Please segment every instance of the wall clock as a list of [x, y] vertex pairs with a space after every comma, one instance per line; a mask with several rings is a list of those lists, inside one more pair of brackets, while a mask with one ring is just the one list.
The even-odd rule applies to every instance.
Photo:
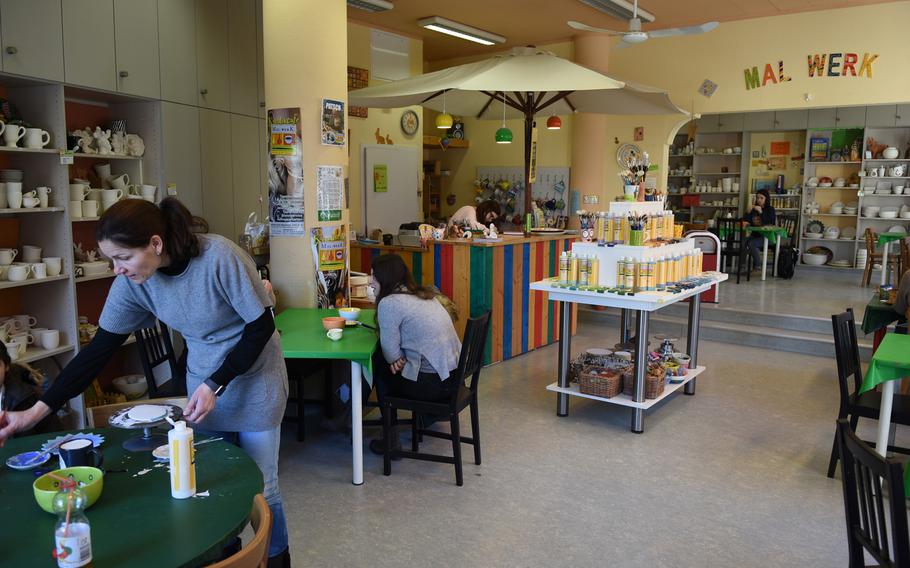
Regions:
[[627, 163], [630, 158], [634, 158], [636, 159], [641, 156], [641, 149], [635, 144], [626, 143], [619, 146], [616, 155], [617, 162], [619, 166], [625, 168]]
[[403, 132], [407, 135], [413, 135], [418, 131], [419, 125], [419, 119], [415, 111], [411, 110], [407, 110], [403, 112], [400, 121], [400, 125]]

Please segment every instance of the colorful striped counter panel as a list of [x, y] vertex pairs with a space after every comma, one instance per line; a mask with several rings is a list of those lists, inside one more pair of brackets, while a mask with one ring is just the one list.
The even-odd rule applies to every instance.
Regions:
[[[459, 335], [463, 334], [468, 314], [473, 316], [492, 309], [491, 327], [484, 363], [496, 363], [557, 341], [559, 337], [560, 302], [548, 302], [547, 293], [529, 290], [530, 283], [558, 275], [559, 254], [570, 249], [575, 235], [559, 235], [547, 237], [509, 238], [493, 243], [472, 243], [465, 241], [431, 241], [426, 248], [374, 245], [351, 243], [351, 269], [369, 274], [372, 259], [380, 254], [395, 253], [402, 257], [418, 284], [436, 286], [458, 306], [460, 320], [456, 325]], [[577, 309], [572, 305], [572, 329], [574, 334]]]

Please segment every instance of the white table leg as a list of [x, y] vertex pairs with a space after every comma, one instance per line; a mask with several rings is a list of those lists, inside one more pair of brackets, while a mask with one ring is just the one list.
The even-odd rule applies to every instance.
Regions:
[[775, 249], [772, 276], [777, 276], [778, 264], [779, 255], [780, 249], [780, 242], [781, 240], [780, 235], [776, 235]]
[[887, 455], [889, 433], [891, 422], [892, 405], [895, 386], [895, 381], [890, 380], [882, 383], [882, 391], [880, 411], [876, 444], [876, 451], [883, 456]]
[[889, 248], [890, 242], [886, 242], [883, 246], [882, 264], [881, 277], [881, 285], [886, 285], [888, 281], [887, 279], [888, 263], [888, 258]]
[[363, 485], [363, 451], [362, 428], [362, 372], [360, 363], [353, 361], [351, 363], [351, 376], [352, 432], [353, 484], [358, 485]]
[[768, 250], [768, 238], [763, 235], [763, 254], [762, 258], [761, 279], [763, 282], [766, 278], [766, 270]]

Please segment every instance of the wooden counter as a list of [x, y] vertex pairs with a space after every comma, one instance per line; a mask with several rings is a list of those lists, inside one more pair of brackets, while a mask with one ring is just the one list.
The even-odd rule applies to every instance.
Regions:
[[[563, 235], [536, 237], [506, 237], [497, 243], [475, 243], [464, 240], [432, 241], [424, 248], [351, 243], [351, 269], [369, 274], [372, 259], [381, 254], [395, 253], [401, 256], [419, 285], [434, 285], [454, 301], [459, 310], [460, 319], [456, 327], [462, 337], [468, 317], [492, 308], [491, 326], [485, 358], [487, 364], [503, 361], [558, 340], [559, 305], [555, 302], [548, 302], [546, 293], [529, 290], [530, 283], [558, 274], [559, 255], [570, 248], [577, 235]], [[573, 309], [573, 332], [577, 313]]]

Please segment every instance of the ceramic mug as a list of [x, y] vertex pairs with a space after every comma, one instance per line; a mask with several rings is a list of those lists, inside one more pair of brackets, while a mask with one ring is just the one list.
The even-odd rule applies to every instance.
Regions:
[[100, 163], [94, 165], [94, 170], [99, 179], [104, 183], [111, 175], [111, 167], [110, 163]]
[[332, 329], [328, 330], [326, 334], [329, 339], [333, 341], [337, 341], [341, 339], [343, 334], [343, 329]]
[[49, 196], [52, 192], [52, 189], [49, 187], [41, 186], [36, 188], [37, 197], [39, 200], [39, 206], [43, 208], [47, 208], [49, 204]]
[[25, 136], [26, 130], [24, 127], [17, 125], [6, 125], [2, 135], [6, 146], [9, 147], [17, 147], [17, 143]]
[[142, 197], [148, 201], [154, 201], [156, 195], [157, 187], [152, 185], [141, 185], [141, 193]]
[[20, 351], [20, 344], [11, 342], [4, 342], [8, 354], [12, 363], [19, 359]]
[[81, 467], [85, 466], [99, 468], [103, 465], [103, 453], [98, 449], [94, 449], [92, 440], [84, 438], [78, 438], [64, 443], [58, 448], [59, 458], [59, 464], [61, 469], [72, 467]]
[[83, 217], [83, 206], [86, 202], [79, 200], [70, 200], [69, 203], [70, 218], [74, 219], [78, 219]]
[[90, 187], [86, 185], [81, 183], [71, 183], [69, 185], [70, 201], [81, 201], [85, 199], [87, 191]]
[[107, 210], [119, 201], [115, 199], [111, 200], [107, 199], [103, 199], [101, 205], [101, 211], [105, 211]]
[[18, 254], [19, 251], [16, 249], [0, 249], [0, 265], [6, 266], [11, 265]]
[[21, 257], [22, 261], [26, 263], [32, 263], [39, 262], [41, 257], [42, 249], [41, 247], [30, 245], [23, 245], [21, 252], [22, 256]]
[[35, 343], [35, 338], [33, 334], [28, 331], [22, 331], [11, 334], [10, 342], [22, 342], [27, 345], [31, 345]]
[[108, 182], [110, 187], [121, 191], [121, 198], [123, 194], [123, 190], [125, 190], [129, 184], [129, 175], [124, 173], [116, 176], [112, 176], [108, 178]]
[[10, 265], [7, 274], [7, 280], [15, 282], [25, 281], [28, 277], [31, 271], [31, 265]]
[[36, 197], [23, 197], [22, 204], [23, 208], [33, 208], [37, 207], [40, 203], [40, 199]]
[[33, 316], [26, 314], [21, 314], [17, 315], [13, 315], [12, 318], [17, 324], [19, 329], [23, 330], [27, 330], [33, 328], [37, 325], [37, 319]]
[[62, 271], [62, 257], [43, 257], [42, 262], [46, 265], [47, 271], [47, 275], [52, 277], [60, 275]]
[[54, 330], [48, 329], [36, 333], [36, 343], [41, 345], [40, 346], [44, 349], [50, 350], [59, 347], [60, 341], [60, 335], [59, 330]]
[[101, 189], [101, 198], [102, 202], [106, 201], [110, 201], [114, 202], [122, 198], [124, 194], [123, 188], [116, 188], [112, 189]]
[[43, 262], [36, 262], [31, 264], [33, 274], [35, 279], [42, 279], [48, 277], [47, 269], [47, 265]]
[[99, 212], [99, 203], [96, 201], [89, 200], [81, 202], [82, 212], [82, 216], [87, 217], [97, 217]]
[[22, 202], [22, 182], [6, 182], [6, 195], [9, 208], [17, 209], [21, 208]]
[[26, 148], [43, 148], [49, 144], [51, 137], [48, 132], [39, 128], [26, 128], [23, 143]]

